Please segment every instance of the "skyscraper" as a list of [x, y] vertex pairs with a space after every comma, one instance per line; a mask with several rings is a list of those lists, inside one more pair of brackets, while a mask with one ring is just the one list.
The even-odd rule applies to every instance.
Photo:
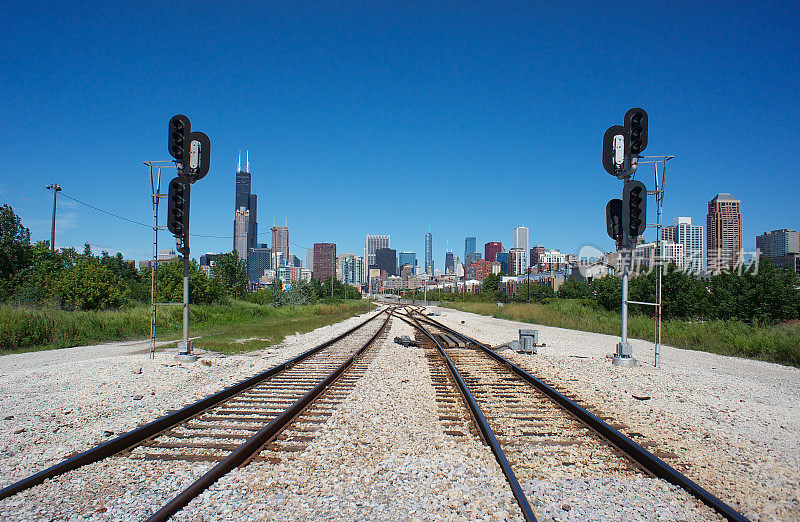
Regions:
[[234, 239], [234, 248], [239, 258], [246, 261], [248, 253], [248, 248], [249, 212], [246, 208], [240, 207], [235, 214]]
[[274, 268], [278, 268], [280, 266], [284, 266], [288, 263], [289, 253], [289, 231], [288, 226], [273, 226], [271, 229], [272, 249], [273, 255], [276, 260], [274, 264]]
[[346, 284], [357, 283], [362, 283], [363, 263], [363, 258], [352, 253], [343, 253], [337, 256], [336, 265], [336, 276], [338, 280]]
[[417, 266], [416, 253], [412, 252], [405, 251], [398, 254], [398, 266], [401, 266], [405, 264], [409, 264], [413, 266]]
[[501, 266], [501, 270], [504, 274], [509, 275], [509, 252], [501, 252], [496, 255], [496, 262], [499, 262]]
[[509, 275], [515, 275], [527, 273], [527, 265], [526, 263], [528, 251], [520, 248], [511, 248], [508, 253], [508, 267], [510, 272]]
[[707, 226], [707, 269], [713, 272], [717, 272], [723, 269], [733, 267], [741, 262], [742, 254], [742, 225], [741, 202], [730, 194], [720, 192], [708, 203]]
[[314, 258], [313, 279], [323, 280], [335, 276], [336, 260], [336, 244], [332, 243], [314, 243]]
[[454, 268], [455, 266], [453, 252], [451, 251], [446, 252], [445, 265], [445, 273], [450, 274], [454, 273]]
[[366, 241], [364, 255], [364, 280], [367, 281], [367, 272], [369, 268], [373, 268], [375, 264], [375, 251], [380, 248], [390, 248], [390, 235], [366, 235]]
[[432, 253], [432, 235], [429, 231], [425, 236], [425, 272], [433, 276], [434, 264]]
[[502, 252], [502, 244], [499, 242], [487, 242], [484, 247], [484, 259], [490, 262], [496, 262], [496, 254]]
[[[517, 249], [522, 250], [522, 254], [523, 258], [521, 262], [526, 269], [530, 264], [528, 259], [529, 249], [529, 229], [524, 226], [519, 226], [514, 229], [514, 248]], [[511, 256], [509, 261], [511, 265]]]
[[475, 251], [477, 252], [472, 252], [465, 257], [464, 264], [465, 268], [469, 267], [472, 263], [481, 259], [482, 257], [482, 253]]
[[396, 252], [394, 249], [386, 248], [380, 248], [375, 251], [375, 267], [386, 271], [389, 276], [397, 275], [397, 263]]
[[674, 224], [664, 227], [661, 231], [661, 239], [670, 242], [683, 245], [685, 259], [684, 266], [691, 272], [701, 272], [704, 266], [703, 245], [703, 225], [692, 225], [691, 217], [678, 217], [674, 219]]
[[306, 254], [306, 268], [310, 270], [313, 270], [313, 248], [308, 248]]
[[477, 251], [476, 248], [477, 243], [476, 241], [476, 237], [465, 237], [465, 248], [464, 259], [466, 260], [468, 255]]
[[756, 237], [756, 247], [762, 256], [770, 258], [776, 258], [785, 256], [789, 254], [795, 254], [800, 253], [800, 236], [797, 231], [790, 229], [780, 229], [765, 233]]
[[236, 229], [236, 220], [234, 224], [234, 248], [242, 259], [246, 259], [248, 254], [249, 249], [259, 247], [257, 240], [258, 235], [257, 216], [257, 196], [251, 193], [251, 177], [248, 151], [246, 154], [246, 165], [244, 171], [241, 167], [241, 153], [238, 159], [236, 177], [235, 206], [235, 212], [244, 209], [248, 211], [248, 225], [245, 231], [245, 243], [243, 249], [237, 248], [236, 240], [237, 236]]
[[264, 275], [264, 271], [270, 268], [271, 254], [271, 250], [268, 248], [263, 248], [259, 247], [250, 249], [248, 253], [247, 264], [247, 269], [250, 282], [257, 282]]

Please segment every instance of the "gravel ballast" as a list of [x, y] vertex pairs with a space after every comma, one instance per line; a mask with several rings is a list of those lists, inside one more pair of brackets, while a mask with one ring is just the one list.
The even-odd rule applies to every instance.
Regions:
[[663, 346], [658, 369], [653, 366], [653, 343], [631, 339], [638, 366], [631, 368], [614, 367], [606, 356], [614, 352], [618, 337], [492, 318], [445, 308], [430, 308], [443, 314], [432, 318], [494, 347], [518, 338], [518, 329], [538, 329], [540, 343], [547, 344], [534, 355], [521, 355], [504, 349], [500, 353], [530, 372], [583, 399], [596, 410], [629, 427], [622, 432], [639, 432], [655, 444], [650, 450], [663, 455], [666, 462], [753, 520], [800, 520], [800, 369], [765, 362]]
[[[520, 365], [590, 403], [593, 408], [647, 437], [672, 465], [753, 520], [800, 520], [800, 413], [800, 371], [778, 365], [664, 347], [661, 367], [652, 368], [652, 344], [633, 340], [635, 355], [642, 363], [634, 368], [614, 368], [606, 358], [618, 340], [614, 337], [507, 321], [440, 308], [440, 321], [494, 346], [515, 339], [519, 328], [536, 328], [547, 346], [531, 357], [502, 352]], [[321, 424], [306, 450], [282, 457], [281, 463], [255, 462], [223, 478], [175, 517], [181, 520], [238, 519], [520, 519], [520, 511], [491, 452], [477, 439], [456, 440], [442, 431], [427, 362], [421, 349], [393, 344], [394, 335], [412, 334], [410, 326], [396, 320], [365, 374], [325, 424]], [[362, 316], [296, 336], [266, 350], [228, 357], [206, 352], [196, 364], [178, 364], [173, 358], [175, 349], [157, 351], [155, 360], [148, 359], [146, 341], [0, 356], [0, 483], [7, 485], [85, 449], [286, 360], [364, 320]], [[204, 470], [198, 463], [149, 462], [141, 480], [120, 488], [112, 479], [119, 466], [112, 460], [89, 466], [0, 502], [0, 519], [71, 517], [124, 520], [141, 518]], [[641, 519], [708, 520], [708, 511], [673, 487], [646, 477], [625, 483], [586, 477], [522, 484], [531, 499], [540, 491], [542, 502], [531, 502], [540, 520]]]

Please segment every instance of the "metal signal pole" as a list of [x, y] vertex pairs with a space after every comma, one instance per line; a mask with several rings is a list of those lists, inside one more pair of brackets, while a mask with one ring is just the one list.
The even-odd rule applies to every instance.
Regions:
[[189, 226], [190, 192], [191, 184], [206, 176], [210, 167], [210, 139], [202, 132], [191, 132], [191, 121], [184, 115], [180, 114], [172, 117], [169, 122], [168, 147], [170, 154], [175, 160], [178, 176], [171, 181], [169, 190], [168, 229], [175, 234], [177, 250], [183, 255], [183, 333], [182, 340], [179, 344], [176, 359], [187, 362], [197, 361], [197, 356], [192, 353], [192, 343], [188, 338], [189, 298]]

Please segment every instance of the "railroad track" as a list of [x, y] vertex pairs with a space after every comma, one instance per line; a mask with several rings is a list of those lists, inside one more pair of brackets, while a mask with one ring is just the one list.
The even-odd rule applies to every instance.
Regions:
[[679, 486], [729, 520], [745, 521], [746, 518], [620, 432], [620, 425], [613, 425], [584, 409], [574, 397], [569, 397], [523, 370], [479, 342], [425, 316], [411, 308], [406, 315], [395, 310], [395, 315], [415, 327], [422, 335], [418, 336], [430, 365], [440, 416], [445, 432], [456, 437], [479, 435], [490, 446], [508, 481], [526, 520], [535, 520], [535, 516], [519, 483], [519, 479], [529, 483], [561, 476], [582, 477], [599, 475], [625, 481], [642, 474], [658, 477]]
[[[70, 483], [70, 472], [89, 464], [111, 461], [110, 466], [148, 475], [146, 482], [159, 484], [158, 496], [178, 493], [152, 515], [148, 520], [166, 520], [221, 477], [235, 468], [254, 460], [278, 462], [303, 449], [313, 439], [317, 426], [331, 415], [337, 404], [344, 400], [366, 369], [371, 358], [370, 348], [386, 338], [391, 319], [386, 308], [346, 332], [288, 361], [188, 406], [167, 415], [0, 490], [0, 500], [36, 486], [47, 480], [63, 475], [65, 485]], [[172, 472], [180, 467], [192, 481], [154, 479], [151, 475]], [[124, 484], [103, 488], [120, 493], [129, 485], [127, 480]]]

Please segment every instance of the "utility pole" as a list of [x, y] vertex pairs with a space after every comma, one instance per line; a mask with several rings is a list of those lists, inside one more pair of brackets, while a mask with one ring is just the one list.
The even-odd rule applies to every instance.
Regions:
[[51, 252], [54, 252], [55, 238], [56, 211], [57, 201], [57, 193], [63, 189], [56, 183], [52, 183], [54, 184], [47, 185], [45, 189], [53, 190], [53, 209], [52, 214], [51, 237], [50, 245], [51, 249]]

